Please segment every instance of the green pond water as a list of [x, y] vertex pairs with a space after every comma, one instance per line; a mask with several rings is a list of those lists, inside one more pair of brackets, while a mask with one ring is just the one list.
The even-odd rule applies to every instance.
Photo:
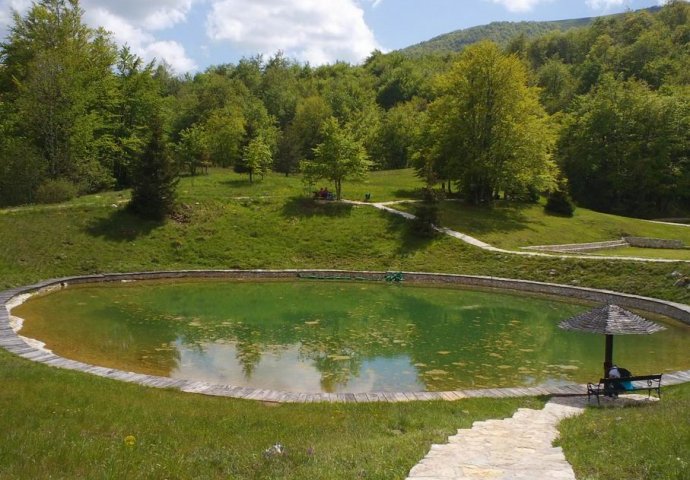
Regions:
[[[500, 292], [377, 283], [311, 281], [307, 280], [289, 282], [185, 281], [168, 282], [142, 282], [79, 286], [32, 298], [11, 313], [26, 320], [20, 334], [45, 342], [47, 348], [62, 356], [112, 368], [171, 377], [280, 390], [306, 392], [437, 391], [471, 388], [526, 386], [598, 380], [603, 366], [604, 336], [558, 330], [557, 322], [592, 307], [545, 298]], [[689, 369], [690, 327], [667, 320], [667, 331], [649, 336], [617, 336], [614, 343], [614, 360], [638, 375]]]

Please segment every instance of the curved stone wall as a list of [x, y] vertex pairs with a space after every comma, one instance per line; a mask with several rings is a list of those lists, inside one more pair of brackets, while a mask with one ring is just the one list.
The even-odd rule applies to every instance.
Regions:
[[[334, 394], [322, 393], [313, 394], [277, 391], [213, 384], [188, 380], [176, 380], [95, 366], [63, 358], [32, 346], [13, 330], [10, 324], [10, 307], [14, 299], [20, 296], [76, 284], [127, 281], [193, 278], [276, 279], [307, 278], [348, 279], [384, 281], [390, 272], [372, 272], [325, 270], [187, 270], [175, 271], [121, 273], [69, 277], [44, 281], [36, 284], [0, 292], [0, 347], [27, 359], [63, 368], [82, 371], [104, 377], [160, 388], [174, 388], [182, 391], [212, 395], [277, 402], [353, 402], [431, 400], [455, 400], [468, 397], [495, 397], [553, 395], [579, 395], [587, 391], [584, 385], [570, 385], [555, 387], [508, 388], [444, 392], [381, 392], [353, 394], [349, 393]], [[419, 283], [452, 284], [486, 288], [495, 288], [573, 298], [596, 303], [609, 303], [663, 315], [690, 325], [690, 305], [610, 291], [529, 281], [491, 277], [413, 272], [403, 272], [404, 281]], [[690, 382], [690, 371], [664, 374], [664, 385]]]

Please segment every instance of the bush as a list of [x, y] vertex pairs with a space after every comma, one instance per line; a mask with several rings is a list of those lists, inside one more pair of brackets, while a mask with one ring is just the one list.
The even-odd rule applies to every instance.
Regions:
[[56, 179], [54, 180], [47, 180], [39, 186], [36, 192], [35, 199], [36, 203], [47, 204], [65, 202], [77, 196], [77, 187], [72, 183], [64, 179]]
[[572, 217], [574, 213], [575, 207], [567, 193], [562, 190], [557, 190], [550, 193], [545, 206], [545, 212], [570, 217]]
[[438, 194], [430, 188], [423, 189], [423, 200], [416, 205], [414, 212], [416, 218], [413, 222], [412, 227], [415, 233], [421, 236], [428, 237], [433, 237], [437, 233], [434, 227], [439, 225], [440, 220], [439, 215]]

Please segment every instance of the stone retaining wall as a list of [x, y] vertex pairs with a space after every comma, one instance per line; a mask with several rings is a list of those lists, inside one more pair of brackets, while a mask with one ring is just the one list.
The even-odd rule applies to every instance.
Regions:
[[673, 240], [642, 237], [624, 237], [624, 239], [631, 247], [646, 248], [669, 249], [681, 249], [685, 248], [685, 244], [679, 240]]

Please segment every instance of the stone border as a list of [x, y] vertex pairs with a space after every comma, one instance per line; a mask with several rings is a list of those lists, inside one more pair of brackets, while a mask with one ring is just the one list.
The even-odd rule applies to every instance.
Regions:
[[[23, 358], [57, 367], [84, 372], [107, 378], [158, 388], [170, 388], [192, 393], [274, 402], [310, 403], [315, 402], [398, 402], [403, 401], [452, 400], [474, 397], [512, 397], [550, 395], [556, 396], [581, 395], [587, 390], [584, 385], [573, 384], [553, 387], [549, 386], [450, 391], [446, 392], [383, 392], [361, 393], [297, 393], [184, 380], [141, 374], [87, 364], [73, 360], [66, 359], [31, 345], [15, 332], [10, 323], [10, 303], [20, 296], [77, 284], [125, 281], [194, 278], [266, 279], [296, 278], [300, 276], [349, 277], [366, 280], [379, 281], [384, 279], [386, 272], [325, 270], [185, 270], [175, 271], [120, 273], [59, 278], [0, 292], [0, 347]], [[603, 303], [615, 303], [625, 307], [639, 309], [664, 315], [690, 325], [690, 306], [651, 298], [602, 290], [529, 281], [491, 277], [415, 272], [404, 272], [405, 280], [417, 283], [438, 284], [450, 284], [547, 294]], [[664, 385], [669, 385], [690, 382], [690, 370], [664, 374]]]

